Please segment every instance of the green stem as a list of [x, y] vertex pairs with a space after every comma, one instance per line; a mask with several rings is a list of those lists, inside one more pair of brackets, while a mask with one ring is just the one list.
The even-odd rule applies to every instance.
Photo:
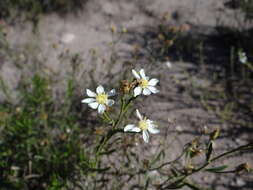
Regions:
[[126, 113], [131, 102], [135, 99], [137, 98], [132, 96], [127, 102], [126, 104], [124, 98], [124, 96], [121, 100], [121, 108], [120, 113], [117, 120], [116, 121], [114, 126], [112, 127], [115, 128], [116, 128], [118, 124], [119, 125], [121, 122], [123, 117]]
[[121, 106], [119, 115], [115, 123], [114, 124], [113, 128], [117, 128], [116, 127], [122, 118], [122, 115], [125, 105], [124, 95], [121, 99]]
[[203, 169], [211, 163], [219, 159], [235, 152], [244, 150], [248, 150], [253, 149], [253, 143], [248, 143], [248, 144], [240, 146], [236, 148], [221, 154], [215, 157], [207, 162], [202, 166], [192, 172], [191, 174], [195, 173]]
[[123, 131], [122, 129], [111, 129], [113, 130], [109, 130], [107, 134], [105, 134], [107, 135], [103, 137], [102, 141], [96, 151], [96, 155], [95, 162], [97, 164], [95, 164], [97, 168], [97, 165], [99, 160], [100, 154], [103, 149], [113, 135], [120, 132], [124, 132]]
[[149, 171], [151, 171], [160, 169], [165, 166], [170, 165], [174, 163], [180, 159], [184, 154], [184, 152], [182, 152], [181, 155], [180, 155], [175, 159], [171, 161], [167, 162], [164, 163], [157, 167], [149, 169]]
[[253, 65], [252, 67], [251, 63], [247, 62], [246, 65], [252, 72], [253, 70]]
[[218, 171], [216, 172], [212, 171], [212, 173], [221, 174], [235, 173], [237, 171], [235, 170], [230, 170], [228, 171]]
[[[101, 142], [96, 151], [95, 162], [96, 168], [99, 161], [100, 154], [103, 149], [106, 145], [110, 139], [114, 134], [119, 132], [123, 132], [123, 129], [116, 129], [116, 128], [120, 123], [121, 122], [123, 117], [126, 113], [130, 104], [136, 97], [131, 97], [125, 104], [124, 95], [121, 99], [121, 107], [119, 115], [116, 121], [114, 122], [112, 119], [113, 123], [112, 130], [109, 130], [106, 135], [102, 138]], [[104, 115], [104, 116], [110, 118], [107, 114], [106, 116], [106, 111]]]
[[111, 125], [111, 121], [114, 126], [114, 122], [115, 123], [113, 119], [111, 119], [107, 112], [104, 112], [103, 116], [104, 116], [107, 121], [110, 122]]
[[[243, 145], [231, 150], [223, 153], [217, 156], [205, 163], [203, 165], [189, 173], [185, 174], [182, 175], [177, 177], [177, 178], [181, 178], [182, 180], [186, 180], [186, 178], [202, 170], [207, 167], [207, 166], [213, 162], [215, 162], [215, 161], [224, 157], [230, 154], [234, 153], [238, 151], [242, 151], [249, 150], [253, 149], [253, 142], [251, 142], [245, 145]], [[169, 185], [164, 188], [161, 189], [165, 189], [171, 186]]]

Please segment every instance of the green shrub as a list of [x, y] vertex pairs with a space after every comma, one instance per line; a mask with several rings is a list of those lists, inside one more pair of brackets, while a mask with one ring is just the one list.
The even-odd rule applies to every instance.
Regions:
[[81, 1], [83, 0], [31, 0], [4, 0], [0, 1], [0, 18], [5, 18], [14, 17], [20, 16], [20, 14], [24, 14], [28, 19], [32, 19], [40, 14], [54, 12], [63, 13], [76, 11], [83, 6], [83, 5], [87, 0]]
[[[35, 75], [32, 79], [32, 82], [23, 84], [21, 88], [22, 94], [22, 99], [19, 105], [2, 104], [0, 108], [0, 124], [2, 132], [0, 138], [0, 176], [1, 180], [0, 189], [49, 189], [57, 189], [65, 184], [68, 180], [75, 181], [71, 179], [85, 173], [87, 166], [89, 162], [86, 156], [83, 144], [79, 138], [80, 130], [77, 126], [77, 116], [70, 109], [68, 101], [72, 98], [68, 97], [62, 106], [60, 110], [56, 108], [55, 104], [52, 100], [52, 93], [49, 87], [49, 81], [39, 75]], [[74, 90], [69, 86], [68, 91]], [[64, 118], [60, 117], [64, 114]], [[71, 95], [72, 93], [67, 93]]]
[[240, 0], [240, 7], [245, 14], [246, 21], [247, 20], [252, 20], [253, 18], [253, 0]]

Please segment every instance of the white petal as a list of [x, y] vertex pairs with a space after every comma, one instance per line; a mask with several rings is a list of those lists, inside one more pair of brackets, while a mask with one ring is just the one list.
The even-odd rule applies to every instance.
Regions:
[[143, 118], [138, 109], [136, 109], [136, 113], [137, 117], [141, 120], [143, 120]]
[[131, 124], [129, 124], [125, 126], [124, 131], [124, 132], [131, 131], [134, 127], [135, 129], [135, 125]]
[[107, 102], [107, 106], [111, 106], [116, 102], [114, 100], [110, 99], [108, 99]]
[[130, 131], [134, 132], [138, 132], [136, 133], [141, 132], [141, 129], [137, 127], [135, 127]]
[[157, 127], [157, 125], [153, 120], [147, 119], [147, 122], [149, 126]]
[[125, 125], [124, 132], [129, 132], [127, 131], [132, 132], [141, 132], [141, 129], [132, 124], [130, 124], [126, 126]]
[[106, 106], [102, 104], [99, 104], [98, 108], [98, 112], [99, 114], [103, 114], [106, 109]]
[[144, 141], [147, 143], [149, 142], [149, 135], [147, 131], [148, 130], [144, 130], [142, 133]]
[[153, 123], [155, 122], [149, 119], [146, 120], [149, 126], [156, 125]]
[[156, 134], [160, 132], [159, 129], [156, 129], [158, 128], [152, 125], [148, 127], [148, 131], [153, 134]]
[[150, 95], [151, 93], [151, 91], [147, 88], [146, 87], [143, 91], [143, 94], [146, 95]]
[[103, 86], [99, 85], [96, 89], [97, 94], [99, 94], [104, 93], [104, 89]]
[[86, 92], [89, 97], [96, 97], [96, 93], [95, 93], [92, 91], [88, 89], [86, 89]]
[[132, 68], [132, 72], [134, 76], [136, 79], [140, 79], [141, 78], [137, 72], [133, 69]]
[[135, 97], [141, 94], [142, 90], [142, 88], [140, 87], [136, 87], [134, 90], [134, 97]]
[[88, 103], [88, 104], [96, 101], [95, 98], [88, 98], [84, 99], [80, 102], [84, 103]]
[[96, 102], [92, 102], [94, 103], [90, 103], [87, 105], [93, 109], [97, 109], [97, 108], [99, 104]]
[[148, 84], [151, 86], [155, 86], [159, 81], [158, 79], [154, 78], [150, 80]]
[[146, 77], [144, 69], [141, 69], [139, 73], [141, 74], [139, 75], [143, 78], [147, 78]]
[[153, 93], [154, 93], [154, 94], [159, 92], [160, 91], [156, 88], [152, 86], [148, 86], [147, 88]]
[[109, 98], [111, 96], [115, 96], [116, 95], [116, 91], [117, 90], [113, 89], [108, 93]]

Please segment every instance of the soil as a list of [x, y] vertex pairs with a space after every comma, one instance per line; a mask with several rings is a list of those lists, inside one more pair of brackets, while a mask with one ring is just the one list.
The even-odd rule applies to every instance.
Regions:
[[[54, 79], [54, 88], [58, 95], [64, 92], [66, 78], [73, 68], [72, 56], [79, 55], [78, 70], [75, 77], [79, 82], [79, 97], [84, 96], [84, 89], [94, 87], [96, 83], [111, 85], [121, 77], [121, 73], [126, 71], [130, 74], [129, 69], [136, 68], [145, 68], [147, 74], [160, 79], [159, 94], [148, 97], [143, 97], [136, 105], [144, 114], [159, 122], [161, 133], [151, 137], [150, 146], [140, 142], [132, 149], [142, 152], [142, 159], [148, 158], [150, 153], [155, 153], [160, 145], [160, 140], [164, 138], [163, 142], [166, 149], [166, 160], [171, 160], [177, 157], [185, 144], [200, 134], [205, 125], [210, 129], [221, 127], [222, 131], [221, 136], [216, 143], [216, 154], [233, 147], [247, 143], [252, 136], [252, 132], [223, 121], [214, 113], [203, 107], [201, 100], [203, 89], [214, 88], [213, 82], [210, 76], [206, 76], [204, 71], [208, 70], [210, 66], [200, 67], [197, 59], [181, 59], [177, 56], [173, 57], [173, 52], [170, 56], [171, 67], [167, 66], [165, 58], [156, 59], [155, 63], [150, 64], [149, 47], [152, 47], [153, 40], [146, 40], [147, 36], [154, 36], [164, 14], [169, 14], [168, 24], [179, 26], [183, 24], [190, 26], [189, 34], [210, 35], [214, 33], [217, 26], [232, 27], [238, 26], [241, 14], [224, 6], [225, 0], [189, 0], [185, 1], [175, 0], [93, 0], [88, 2], [82, 11], [70, 13], [64, 16], [55, 14], [43, 15], [34, 34], [32, 23], [27, 22], [20, 24], [6, 26], [9, 48], [18, 55], [14, 58], [5, 57], [2, 61], [0, 67], [0, 75], [9, 87], [11, 94], [11, 101], [18, 103], [19, 94], [15, 91], [20, 80], [25, 77], [29, 78], [35, 70], [41, 69]], [[235, 189], [249, 190], [253, 189], [252, 182], [252, 177], [245, 175], [241, 176], [233, 175], [208, 175], [203, 173], [194, 177], [197, 181], [220, 190]], [[248, 162], [253, 166], [253, 157], [251, 152], [241, 155], [237, 155], [222, 162], [236, 165], [243, 162]], [[227, 50], [222, 50], [223, 44], [217, 43], [212, 47], [221, 59], [216, 58], [217, 66], [228, 59]], [[119, 36], [111, 33], [111, 26], [116, 26], [118, 32], [125, 28], [129, 31], [118, 40]], [[117, 53], [115, 54], [116, 64], [108, 66], [111, 55], [115, 53], [115, 48]], [[139, 56], [137, 63], [131, 58], [138, 46]], [[115, 47], [111, 44], [112, 40], [117, 41]], [[5, 99], [5, 95], [1, 95], [1, 102]], [[176, 121], [176, 124], [172, 124], [168, 121]], [[231, 133], [234, 129], [238, 133]], [[90, 79], [90, 73], [94, 78]], [[124, 189], [130, 189], [126, 185]]]

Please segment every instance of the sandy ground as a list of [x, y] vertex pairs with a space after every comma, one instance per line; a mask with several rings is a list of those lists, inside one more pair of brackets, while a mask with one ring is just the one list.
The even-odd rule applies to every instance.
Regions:
[[[172, 59], [170, 68], [162, 61], [158, 64], [144, 66], [148, 62], [146, 58], [148, 53], [143, 46], [144, 42], [143, 35], [157, 26], [158, 22], [166, 12], [170, 15], [169, 23], [175, 25], [188, 24], [199, 31], [205, 33], [211, 32], [214, 27], [221, 24], [227, 26], [235, 26], [239, 23], [234, 19], [235, 13], [225, 8], [223, 0], [142, 0], [93, 0], [88, 2], [83, 11], [62, 16], [54, 14], [42, 16], [36, 34], [32, 33], [32, 25], [28, 23], [7, 27], [8, 33], [7, 37], [12, 50], [19, 54], [15, 59], [5, 58], [0, 67], [0, 74], [12, 91], [12, 101], [18, 100], [18, 94], [14, 93], [19, 81], [22, 77], [29, 77], [36, 69], [40, 69], [55, 77], [55, 89], [60, 92], [64, 92], [64, 80], [73, 67], [68, 59], [62, 60], [61, 56], [77, 54], [81, 57], [80, 66], [76, 75], [77, 80], [80, 81], [80, 96], [85, 88], [90, 87], [91, 81], [88, 74], [97, 66], [93, 74], [95, 82], [103, 84], [112, 80], [110, 84], [118, 77], [108, 78], [108, 60], [112, 54], [111, 41], [115, 40], [109, 28], [114, 24], [119, 32], [125, 27], [128, 31], [116, 45], [117, 55], [117, 64], [113, 65], [110, 69], [113, 76], [126, 70], [121, 68], [145, 68], [149, 74], [160, 79], [159, 87], [161, 91], [158, 95], [145, 98], [138, 102], [138, 106], [146, 115], [151, 115], [153, 119], [159, 121], [162, 130], [161, 137], [166, 131], [170, 134], [166, 140], [168, 148], [167, 150], [168, 160], [174, 158], [180, 151], [183, 145], [194, 137], [205, 125], [211, 128], [219, 125], [224, 129], [222, 137], [218, 142], [218, 152], [237, 145], [246, 143], [249, 138], [247, 134], [241, 133], [236, 136], [229, 136], [229, 131], [234, 129], [229, 125], [224, 124], [212, 113], [207, 112], [193, 95], [200, 96], [200, 91], [191, 92], [191, 81], [202, 87], [207, 87], [211, 85], [211, 81], [203, 78], [195, 72], [198, 68], [194, 62], [184, 62]], [[218, 189], [252, 189], [252, 183], [245, 177], [224, 175], [223, 177], [212, 175], [214, 176], [197, 176], [198, 180], [210, 185], [214, 185]], [[136, 44], [141, 44], [143, 57], [135, 64], [125, 65]], [[252, 155], [246, 154], [239, 158], [235, 157], [234, 162], [253, 161]], [[172, 138], [179, 132], [169, 124], [168, 119], [177, 121], [177, 125], [182, 132], [176, 139]], [[159, 137], [152, 137], [151, 153], [156, 146]], [[92, 48], [96, 53], [97, 57], [95, 62], [91, 55]], [[151, 151], [146, 146], [144, 149], [146, 154]], [[144, 147], [138, 146], [137, 150]], [[5, 96], [1, 96], [2, 101]], [[180, 84], [175, 81], [179, 80]]]
[[[162, 18], [164, 13], [168, 13], [171, 17], [170, 22], [178, 25], [186, 23], [195, 26], [213, 27], [221, 23], [232, 26], [237, 23], [231, 18], [233, 14], [228, 10], [224, 9], [223, 1], [211, 0], [206, 1], [198, 0], [181, 1], [167, 0], [155, 0], [157, 1], [148, 0], [140, 1], [136, 0], [126, 1], [122, 0], [118, 1], [100, 0], [94, 0], [88, 2], [83, 11], [63, 16], [53, 14], [42, 17], [36, 34], [32, 33], [33, 28], [31, 23], [24, 23], [20, 25], [10, 26], [7, 29], [8, 33], [7, 37], [11, 48], [20, 52], [20, 56], [17, 64], [35, 64], [33, 59], [31, 58], [31, 54], [35, 54], [41, 65], [49, 70], [58, 74], [64, 77], [65, 73], [68, 69], [69, 65], [64, 65], [65, 69], [62, 71], [62, 65], [58, 59], [60, 53], [68, 49], [72, 52], [80, 54], [83, 58], [82, 66], [87, 68], [89, 65], [90, 50], [93, 48], [97, 49], [100, 57], [108, 57], [111, 53], [108, 49], [109, 44], [112, 40], [112, 36], [109, 28], [113, 24], [120, 30], [124, 28], [135, 33], [145, 33], [147, 27], [156, 26], [158, 19]], [[1, 64], [1, 74], [6, 81], [14, 88], [17, 86], [17, 82], [20, 77], [20, 71], [16, 69], [11, 60]], [[138, 42], [128, 42], [124, 41], [117, 45], [117, 50], [128, 51], [133, 49], [133, 45]], [[102, 75], [98, 75], [97, 82]], [[57, 50], [55, 50], [54, 44], [57, 45]], [[9, 76], [12, 76], [9, 81]]]

